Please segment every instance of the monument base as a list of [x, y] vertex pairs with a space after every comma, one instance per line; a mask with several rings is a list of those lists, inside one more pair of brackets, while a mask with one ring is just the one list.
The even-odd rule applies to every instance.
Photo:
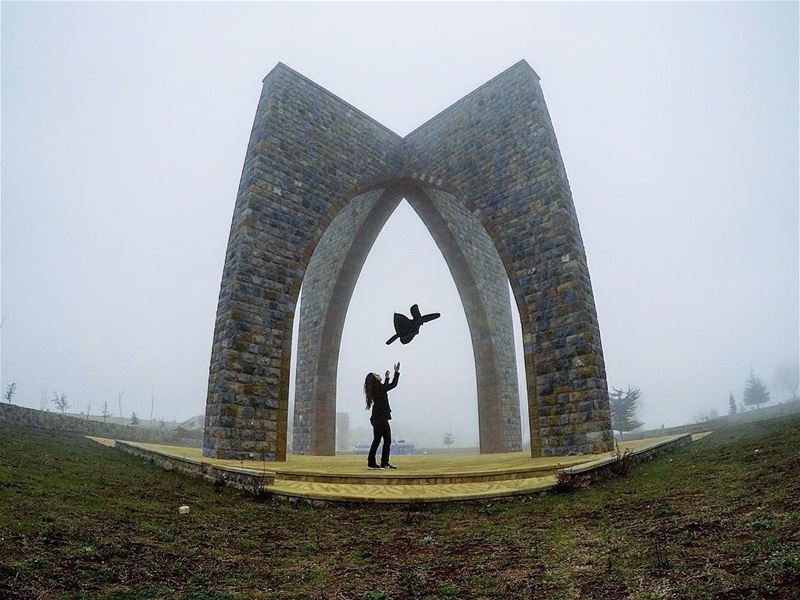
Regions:
[[[572, 478], [590, 481], [606, 476], [616, 459], [613, 453], [559, 457], [533, 458], [523, 452], [483, 455], [434, 454], [391, 457], [396, 470], [367, 470], [366, 456], [356, 455], [323, 456], [289, 455], [285, 462], [240, 461], [203, 458], [200, 448], [141, 443], [92, 437], [94, 441], [147, 459], [165, 468], [190, 473], [252, 491], [272, 494], [275, 498], [339, 502], [368, 502], [413, 503], [475, 500], [534, 494], [555, 489], [560, 471], [562, 480]], [[705, 434], [682, 434], [620, 443], [620, 451], [630, 451], [634, 463], [646, 460], [661, 452], [696, 439]]]

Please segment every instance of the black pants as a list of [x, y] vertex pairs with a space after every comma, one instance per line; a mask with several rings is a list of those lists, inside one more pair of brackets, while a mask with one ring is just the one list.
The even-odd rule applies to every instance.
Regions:
[[389, 421], [385, 419], [371, 419], [373, 430], [373, 441], [371, 445], [368, 460], [368, 466], [376, 465], [376, 454], [378, 446], [383, 438], [383, 445], [380, 466], [385, 466], [389, 464], [389, 457], [391, 441], [391, 431]]

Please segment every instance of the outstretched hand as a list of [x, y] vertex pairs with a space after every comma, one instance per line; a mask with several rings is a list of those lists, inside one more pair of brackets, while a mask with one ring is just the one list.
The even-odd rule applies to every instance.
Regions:
[[[400, 369], [400, 363], [398, 362], [394, 364], [394, 369], [395, 373], [398, 373]], [[388, 376], [388, 371], [387, 374]]]
[[389, 378], [389, 376], [390, 374], [388, 370], [385, 373], [385, 379], [388, 380]]

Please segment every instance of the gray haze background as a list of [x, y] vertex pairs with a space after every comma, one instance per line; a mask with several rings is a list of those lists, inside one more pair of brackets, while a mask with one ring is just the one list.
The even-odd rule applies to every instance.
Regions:
[[[123, 412], [149, 416], [150, 392], [155, 390], [155, 417], [183, 419], [203, 413], [217, 296], [236, 190], [263, 76], [281, 60], [403, 135], [521, 58], [539, 73], [570, 179], [591, 270], [610, 385], [639, 385], [645, 402], [642, 416], [648, 427], [684, 423], [703, 410], [726, 412], [729, 391], [739, 399], [751, 367], [769, 386], [775, 400], [787, 397], [773, 377], [776, 365], [798, 363], [798, 4], [621, 4], [22, 4], [2, 3], [2, 315], [2, 385], [18, 382], [17, 403], [38, 408], [42, 390], [64, 392], [76, 413], [107, 400], [116, 415], [118, 391], [124, 389]], [[402, 204], [382, 232], [362, 272], [346, 322], [340, 362], [339, 407], [351, 412], [352, 425], [367, 424], [360, 388], [364, 373], [402, 361], [404, 379], [393, 395], [396, 438], [414, 426], [439, 437], [452, 430], [459, 446], [478, 440], [474, 367], [464, 313], [440, 252], [410, 208]], [[444, 315], [407, 348], [382, 345], [391, 332], [391, 313], [414, 302]]]

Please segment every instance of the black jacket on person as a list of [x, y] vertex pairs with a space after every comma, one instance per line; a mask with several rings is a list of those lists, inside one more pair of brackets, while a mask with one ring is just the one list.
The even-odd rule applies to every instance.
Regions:
[[391, 383], [387, 378], [380, 386], [377, 396], [373, 401], [371, 420], [391, 420], [391, 411], [387, 392], [397, 386], [399, 379], [399, 372], [395, 372]]

